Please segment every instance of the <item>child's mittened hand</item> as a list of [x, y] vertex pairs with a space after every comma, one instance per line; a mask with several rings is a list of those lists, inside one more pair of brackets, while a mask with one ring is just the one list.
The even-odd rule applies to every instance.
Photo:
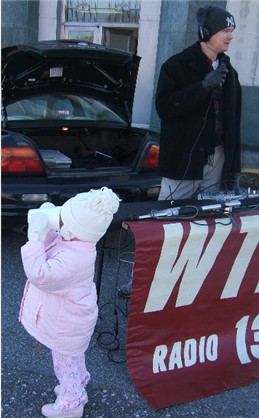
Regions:
[[28, 240], [31, 241], [44, 241], [48, 234], [50, 229], [49, 226], [48, 216], [45, 214], [41, 212], [37, 213], [35, 213], [31, 214], [28, 226]]

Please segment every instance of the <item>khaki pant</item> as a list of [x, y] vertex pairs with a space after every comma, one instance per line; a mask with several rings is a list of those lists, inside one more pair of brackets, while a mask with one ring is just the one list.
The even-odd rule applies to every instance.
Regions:
[[188, 199], [192, 198], [198, 192], [205, 191], [216, 191], [220, 189], [220, 184], [222, 180], [222, 170], [224, 162], [224, 147], [221, 145], [215, 148], [215, 153], [212, 157], [212, 161], [207, 164], [204, 168], [203, 173], [203, 179], [199, 180], [174, 180], [164, 177], [162, 178], [160, 194], [158, 200]]

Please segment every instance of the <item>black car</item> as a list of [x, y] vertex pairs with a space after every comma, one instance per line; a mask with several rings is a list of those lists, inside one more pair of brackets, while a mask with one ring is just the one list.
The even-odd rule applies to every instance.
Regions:
[[159, 138], [157, 134], [130, 126], [135, 87], [140, 57], [124, 51], [108, 49], [100, 45], [81, 42], [59, 40], [61, 41], [44, 41], [31, 46], [27, 45], [10, 46], [2, 50], [2, 227], [20, 227], [27, 224], [27, 213], [29, 209], [38, 207], [44, 202], [48, 201], [60, 206], [68, 199], [78, 193], [105, 186], [112, 188], [124, 202], [132, 202], [156, 200], [159, 192], [160, 179], [156, 172], [159, 149]]

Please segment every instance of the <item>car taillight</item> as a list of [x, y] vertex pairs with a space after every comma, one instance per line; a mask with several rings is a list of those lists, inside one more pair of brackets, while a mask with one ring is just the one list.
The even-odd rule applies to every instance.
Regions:
[[32, 148], [28, 147], [2, 147], [1, 154], [1, 165], [2, 173], [44, 173], [44, 168], [36, 152]]
[[149, 150], [147, 155], [144, 161], [143, 168], [143, 170], [147, 171], [148, 170], [156, 170], [158, 166], [159, 147], [158, 145], [152, 145]]

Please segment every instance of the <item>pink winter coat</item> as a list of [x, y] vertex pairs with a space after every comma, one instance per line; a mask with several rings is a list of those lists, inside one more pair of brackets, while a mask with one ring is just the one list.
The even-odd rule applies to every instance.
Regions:
[[96, 288], [93, 281], [96, 256], [95, 244], [81, 241], [63, 241], [61, 237], [52, 231], [47, 238], [48, 242], [44, 243], [40, 241], [32, 242], [28, 241], [21, 249], [21, 253], [24, 270], [28, 279], [26, 283], [22, 300], [19, 319], [29, 334], [49, 348], [65, 355], [77, 356], [83, 353], [88, 347], [97, 320], [98, 312], [96, 292]]

